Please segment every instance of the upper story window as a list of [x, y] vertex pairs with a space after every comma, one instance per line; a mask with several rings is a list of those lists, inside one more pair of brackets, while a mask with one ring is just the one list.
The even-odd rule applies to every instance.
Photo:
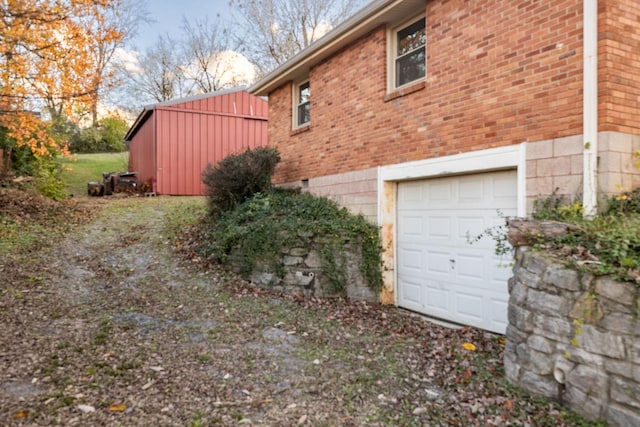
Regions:
[[393, 48], [392, 52], [393, 60], [392, 72], [393, 80], [392, 90], [411, 83], [424, 79], [426, 72], [426, 42], [425, 19], [426, 18], [422, 17], [395, 29], [392, 33], [392, 44]]
[[308, 80], [295, 85], [294, 108], [294, 127], [300, 127], [310, 122], [310, 85]]

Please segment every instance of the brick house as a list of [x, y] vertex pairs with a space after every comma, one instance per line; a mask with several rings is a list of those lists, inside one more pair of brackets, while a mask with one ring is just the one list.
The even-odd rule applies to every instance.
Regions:
[[509, 271], [493, 253], [493, 241], [487, 237], [471, 245], [467, 239], [504, 220], [498, 215], [527, 216], [536, 198], [556, 193], [582, 199], [587, 212], [594, 212], [605, 196], [640, 184], [631, 154], [640, 148], [640, 2], [633, 0], [376, 0], [248, 89], [255, 95], [269, 97], [269, 144], [278, 148], [282, 157], [274, 181], [330, 197], [380, 224], [386, 252], [385, 286], [380, 300], [440, 318], [503, 333], [506, 326]]

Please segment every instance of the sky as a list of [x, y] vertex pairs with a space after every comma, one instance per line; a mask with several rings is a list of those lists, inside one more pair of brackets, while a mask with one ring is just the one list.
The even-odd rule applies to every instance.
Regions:
[[210, 21], [214, 22], [219, 14], [222, 20], [233, 21], [229, 0], [148, 0], [147, 3], [150, 14], [150, 18], [157, 22], [149, 24], [142, 24], [138, 31], [138, 35], [131, 41], [130, 48], [135, 48], [138, 50], [142, 50], [154, 44], [158, 37], [163, 34], [168, 34], [174, 38], [178, 38], [181, 34], [181, 28], [180, 30], [183, 15], [189, 20], [201, 19], [207, 16]]

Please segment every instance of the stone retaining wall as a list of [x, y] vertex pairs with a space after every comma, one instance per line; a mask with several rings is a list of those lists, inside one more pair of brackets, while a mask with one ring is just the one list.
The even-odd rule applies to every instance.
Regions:
[[[361, 254], [358, 248], [345, 241], [342, 247], [338, 250], [334, 251], [333, 256], [337, 266], [327, 265], [322, 255], [322, 251], [327, 249], [322, 239], [310, 233], [298, 233], [298, 236], [285, 236], [282, 240], [288, 242], [274, 259], [258, 262], [248, 276], [251, 281], [260, 287], [288, 293], [320, 297], [345, 296], [355, 300], [375, 301], [379, 300], [378, 292], [373, 291], [360, 271]], [[341, 268], [344, 274], [341, 281], [344, 285], [344, 291], [336, 292], [331, 283], [330, 274], [336, 274], [336, 270]], [[230, 257], [229, 262], [236, 271], [241, 271], [244, 260], [236, 250]]]
[[615, 282], [611, 278], [582, 275], [524, 246], [516, 250], [514, 274], [509, 283], [509, 321], [504, 361], [507, 379], [533, 393], [556, 399], [576, 411], [593, 419], [604, 419], [612, 426], [640, 426], [640, 321], [638, 314], [640, 299], [638, 288], [632, 284]]

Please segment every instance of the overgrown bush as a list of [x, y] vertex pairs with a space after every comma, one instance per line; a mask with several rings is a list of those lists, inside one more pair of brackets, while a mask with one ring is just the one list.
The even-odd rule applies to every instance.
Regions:
[[258, 193], [238, 205], [235, 209], [224, 212], [218, 220], [209, 223], [208, 240], [205, 256], [212, 258], [216, 261], [224, 263], [232, 252], [243, 260], [243, 273], [250, 273], [258, 261], [269, 264], [275, 272], [283, 273], [283, 266], [280, 265], [281, 249], [302, 233], [318, 236], [322, 246], [319, 251], [323, 264], [323, 274], [330, 280], [332, 292], [341, 293], [345, 290], [346, 266], [338, 257], [344, 256], [346, 243], [360, 250], [361, 256], [360, 270], [367, 283], [376, 291], [382, 286], [381, 265], [381, 246], [378, 228], [360, 215], [354, 215], [331, 200], [292, 190], [274, 189], [267, 192]]
[[219, 217], [222, 213], [230, 210], [256, 193], [268, 190], [271, 186], [271, 177], [280, 158], [278, 151], [274, 148], [259, 147], [252, 150], [248, 148], [244, 153], [231, 155], [223, 159], [215, 166], [208, 164], [202, 174], [202, 179], [206, 187], [205, 193], [207, 197], [211, 217]]
[[578, 202], [568, 203], [556, 198], [555, 194], [550, 197], [536, 201], [539, 210], [534, 214], [534, 219], [550, 219], [565, 222], [573, 225], [570, 232], [554, 239], [538, 241], [537, 247], [552, 251], [571, 263], [596, 275], [612, 274], [619, 280], [640, 283], [640, 205], [638, 201], [640, 189], [612, 197], [605, 212], [590, 219], [582, 218], [582, 207]]

